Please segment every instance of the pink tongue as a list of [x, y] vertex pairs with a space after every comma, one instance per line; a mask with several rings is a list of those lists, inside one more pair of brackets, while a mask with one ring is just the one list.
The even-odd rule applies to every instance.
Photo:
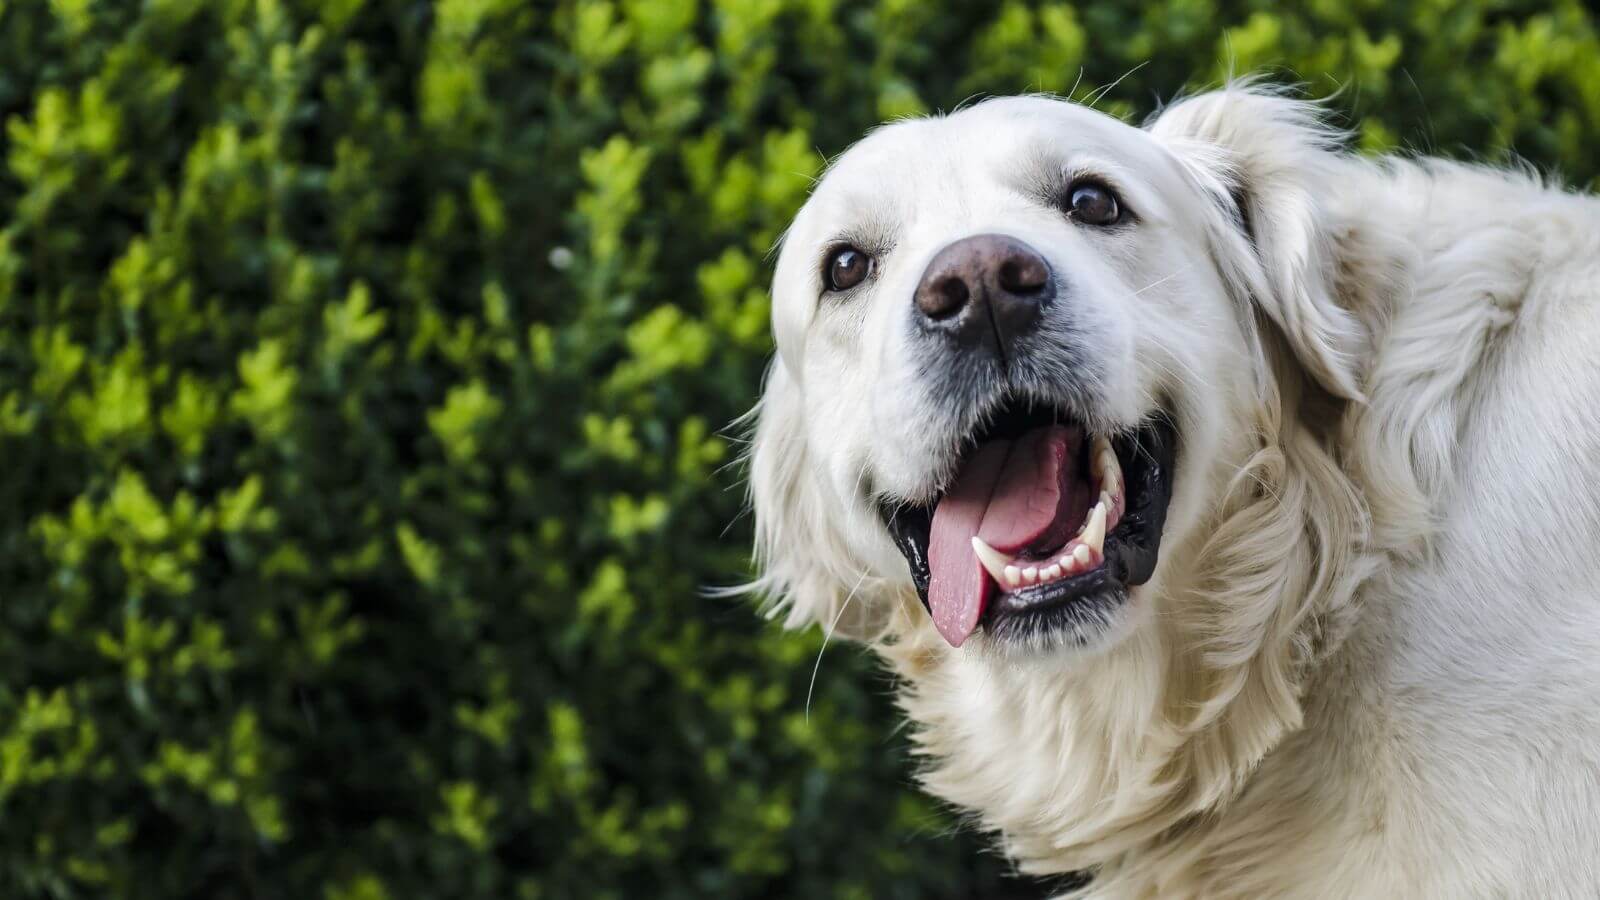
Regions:
[[975, 628], [995, 585], [972, 551], [972, 536], [979, 536], [996, 549], [1010, 554], [1022, 549], [1064, 522], [1074, 483], [1076, 453], [1081, 436], [1077, 430], [1059, 425], [1032, 430], [1016, 440], [995, 440], [983, 445], [964, 467], [956, 482], [936, 507], [932, 520], [929, 549], [930, 581], [927, 599], [937, 628], [952, 646], [960, 647]]

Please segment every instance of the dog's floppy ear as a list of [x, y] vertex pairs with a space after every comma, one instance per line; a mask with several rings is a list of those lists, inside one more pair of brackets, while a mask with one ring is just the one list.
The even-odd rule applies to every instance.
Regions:
[[1316, 105], [1266, 88], [1244, 84], [1187, 98], [1161, 111], [1148, 130], [1169, 149], [1212, 200], [1219, 214], [1212, 242], [1226, 278], [1252, 301], [1284, 336], [1305, 369], [1331, 394], [1346, 399], [1361, 399], [1357, 361], [1364, 339], [1361, 324], [1339, 298], [1335, 235], [1330, 233], [1325, 197], [1327, 191], [1338, 190], [1339, 147], [1344, 135], [1324, 122]]
[[851, 593], [876, 594], [878, 583], [866, 584], [865, 570], [839, 528], [842, 512], [829, 493], [819, 467], [808, 449], [803, 424], [803, 398], [801, 387], [780, 357], [771, 362], [757, 416], [750, 454], [749, 489], [755, 520], [755, 561], [760, 573], [748, 589], [770, 599], [772, 612], [783, 616], [785, 627], [797, 628], [819, 623], [832, 635], [865, 640], [881, 631], [886, 617], [866, 596], [850, 597]]

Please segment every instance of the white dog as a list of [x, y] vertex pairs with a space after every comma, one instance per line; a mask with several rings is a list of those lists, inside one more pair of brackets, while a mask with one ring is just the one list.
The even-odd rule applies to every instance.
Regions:
[[1172, 104], [1142, 130], [1077, 105], [1036, 97], [992, 100], [950, 115], [893, 123], [874, 132], [834, 163], [784, 237], [772, 315], [778, 347], [761, 402], [751, 470], [762, 579], [793, 625], [812, 623], [868, 641], [899, 673], [932, 793], [974, 813], [1026, 873], [1091, 872], [1090, 897], [1600, 897], [1600, 319], [1600, 201], [1547, 188], [1530, 175], [1430, 160], [1355, 158], [1309, 103], [1239, 85]]

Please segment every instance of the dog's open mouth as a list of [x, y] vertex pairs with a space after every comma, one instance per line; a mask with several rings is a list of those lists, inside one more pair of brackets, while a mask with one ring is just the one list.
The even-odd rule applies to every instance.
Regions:
[[1131, 432], [1113, 435], [1093, 434], [1059, 410], [1015, 402], [1004, 406], [971, 441], [953, 481], [931, 506], [897, 504], [883, 509], [889, 530], [910, 567], [912, 578], [941, 635], [953, 646], [961, 646], [980, 624], [1002, 638], [1101, 622], [1125, 600], [1128, 588], [1146, 582], [1153, 574], [1171, 490], [1176, 434], [1165, 417], [1156, 417]]

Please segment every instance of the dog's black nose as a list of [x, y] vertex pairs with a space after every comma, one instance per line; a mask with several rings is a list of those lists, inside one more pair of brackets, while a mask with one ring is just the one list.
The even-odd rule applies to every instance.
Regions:
[[989, 344], [1004, 354], [1007, 345], [1036, 322], [1042, 308], [1055, 294], [1049, 266], [1038, 252], [1019, 239], [997, 234], [981, 234], [961, 239], [943, 248], [928, 265], [914, 294], [916, 313], [928, 329], [947, 333], [965, 343]]

